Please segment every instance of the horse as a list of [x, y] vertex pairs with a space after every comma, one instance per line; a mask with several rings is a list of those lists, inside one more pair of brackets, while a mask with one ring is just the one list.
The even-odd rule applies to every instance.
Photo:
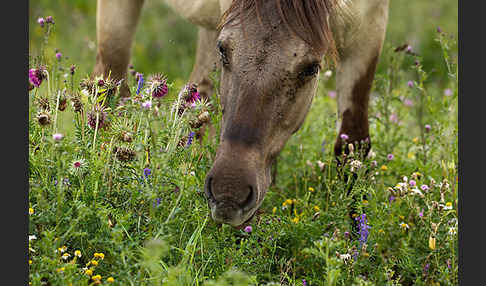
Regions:
[[[185, 1], [167, 0], [170, 6], [184, 17], [199, 26], [199, 38], [195, 64], [190, 80], [198, 81], [211, 90], [206, 78], [211, 65], [221, 69], [219, 92], [222, 114], [220, 141], [213, 164], [206, 176], [204, 190], [212, 218], [215, 222], [240, 227], [251, 220], [261, 205], [272, 180], [271, 167], [287, 141], [303, 124], [317, 90], [317, 84], [323, 61], [335, 64], [338, 111], [337, 131], [338, 135], [334, 143], [334, 152], [337, 159], [343, 152], [349, 152], [349, 144], [356, 147], [366, 146], [364, 153], [368, 154], [371, 143], [369, 133], [368, 108], [370, 91], [383, 45], [388, 19], [389, 0], [191, 0]], [[98, 52], [95, 72], [106, 73], [110, 68], [116, 76], [122, 77], [128, 64], [129, 48], [143, 0], [120, 0], [116, 1], [98, 0], [97, 23]], [[211, 64], [215, 59], [219, 63]]]

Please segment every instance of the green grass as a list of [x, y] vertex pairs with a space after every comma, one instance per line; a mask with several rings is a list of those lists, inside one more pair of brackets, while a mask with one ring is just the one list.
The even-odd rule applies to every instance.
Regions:
[[[185, 147], [191, 121], [207, 107], [200, 105], [175, 118], [171, 108], [178, 105], [177, 96], [192, 68], [196, 29], [169, 11], [162, 2], [147, 1], [133, 53], [133, 62], [137, 70], [147, 75], [160, 71], [169, 77], [169, 95], [153, 103], [151, 110], [143, 110], [137, 102], [129, 102], [120, 110], [108, 100], [107, 117], [111, 125], [96, 132], [87, 125], [87, 115], [92, 109], [96, 97], [84, 94], [79, 84], [92, 69], [94, 62], [94, 22], [95, 4], [87, 1], [37, 1], [30, 3], [30, 50], [32, 63], [44, 52], [46, 57], [41, 61], [48, 66], [49, 80], [29, 93], [29, 204], [33, 211], [29, 219], [29, 234], [37, 237], [29, 242], [29, 281], [34, 285], [96, 285], [92, 277], [100, 274], [102, 284], [109, 284], [108, 277], [114, 277], [114, 285], [303, 285], [304, 278], [308, 285], [457, 285], [458, 254], [457, 235], [457, 115], [457, 3], [450, 1], [391, 1], [390, 20], [385, 46], [374, 83], [370, 108], [370, 124], [373, 158], [353, 158], [362, 162], [349, 196], [345, 192], [351, 185], [344, 175], [352, 173], [349, 163], [338, 170], [332, 150], [335, 137], [336, 101], [327, 95], [334, 87], [334, 76], [326, 80], [322, 74], [318, 92], [304, 125], [287, 143], [278, 160], [278, 178], [267, 194], [259, 215], [251, 221], [252, 233], [225, 226], [220, 227], [211, 220], [203, 190], [205, 176], [214, 159], [218, 138], [205, 137]], [[358, 215], [365, 213], [370, 230], [365, 245], [349, 234], [352, 230], [348, 212], [353, 203]], [[43, 46], [43, 31], [35, 23], [38, 16], [54, 15], [55, 24], [47, 44]], [[38, 120], [40, 98], [47, 98], [51, 123], [41, 127]], [[396, 53], [392, 49], [404, 43], [410, 43], [419, 56]], [[72, 95], [80, 95], [85, 113], [76, 113], [71, 105]], [[128, 161], [112, 151], [122, 147], [131, 150], [136, 156]], [[68, 105], [64, 111], [56, 111], [57, 99], [65, 93]], [[217, 107], [210, 115], [212, 123], [219, 129], [221, 114]], [[74, 76], [63, 77], [72, 63], [78, 66]], [[57, 47], [64, 55], [59, 63], [53, 55]], [[58, 131], [65, 137], [57, 143], [51, 136]], [[134, 78], [129, 78], [130, 87], [135, 95], [136, 85]], [[215, 94], [210, 103], [218, 107], [218, 100]], [[144, 168], [151, 168], [151, 175], [144, 176]], [[453, 92], [451, 96], [444, 95], [446, 88]], [[81, 168], [73, 167], [76, 161], [81, 162]], [[436, 33], [439, 25], [445, 33]], [[421, 185], [426, 185], [431, 189], [423, 191]], [[81, 257], [75, 256], [75, 250], [81, 251]], [[352, 196], [361, 198], [354, 204]]]

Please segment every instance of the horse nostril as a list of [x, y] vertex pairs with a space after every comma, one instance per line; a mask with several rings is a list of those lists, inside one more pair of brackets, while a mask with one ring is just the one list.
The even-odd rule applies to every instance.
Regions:
[[250, 191], [249, 192], [247, 198], [242, 202], [240, 206], [244, 209], [253, 207], [254, 203], [256, 199], [256, 195], [252, 186], [249, 186]]
[[206, 197], [209, 201], [213, 201], [215, 202], [216, 200], [213, 193], [212, 192], [212, 183], [213, 179], [212, 177], [208, 177], [207, 181], [205, 185], [205, 193]]

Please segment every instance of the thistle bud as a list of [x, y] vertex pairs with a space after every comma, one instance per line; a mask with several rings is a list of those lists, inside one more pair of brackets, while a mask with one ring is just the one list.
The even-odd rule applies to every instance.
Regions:
[[37, 120], [40, 125], [44, 127], [45, 126], [49, 125], [51, 123], [51, 119], [49, 113], [45, 111], [41, 111], [37, 116]]

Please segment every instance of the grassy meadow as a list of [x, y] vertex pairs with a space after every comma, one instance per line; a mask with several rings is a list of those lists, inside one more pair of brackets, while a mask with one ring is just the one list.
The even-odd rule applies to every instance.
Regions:
[[[146, 1], [132, 52], [133, 73], [143, 73], [144, 84], [130, 73], [128, 80], [132, 98], [121, 105], [115, 104], [118, 96], [116, 82], [87, 78], [94, 66], [96, 46], [95, 22], [96, 2], [80, 0], [59, 1], [29, 1], [29, 68], [41, 71], [42, 82], [29, 91], [29, 221], [29, 285], [427, 285], [458, 285], [458, 152], [457, 0], [409, 1], [391, 0], [388, 31], [373, 87], [369, 111], [372, 151], [366, 159], [355, 153], [344, 166], [338, 167], [333, 152], [337, 114], [334, 71], [321, 73], [318, 92], [304, 125], [287, 143], [278, 160], [276, 181], [268, 192], [258, 215], [243, 229], [217, 225], [211, 220], [203, 189], [205, 176], [213, 161], [219, 140], [205, 135], [200, 141], [192, 137], [201, 118], [208, 118], [218, 130], [222, 113], [215, 93], [208, 102], [196, 101], [193, 106], [183, 95], [193, 92], [185, 88], [194, 60], [197, 29], [170, 11], [162, 1]], [[160, 98], [150, 96], [150, 81], [156, 73], [166, 75], [168, 93]], [[348, 211], [354, 208], [360, 231], [354, 233]], [[39, 25], [38, 18], [52, 16], [53, 22]], [[395, 51], [404, 44], [410, 45], [410, 50]], [[212, 79], [218, 84], [216, 72]]]

